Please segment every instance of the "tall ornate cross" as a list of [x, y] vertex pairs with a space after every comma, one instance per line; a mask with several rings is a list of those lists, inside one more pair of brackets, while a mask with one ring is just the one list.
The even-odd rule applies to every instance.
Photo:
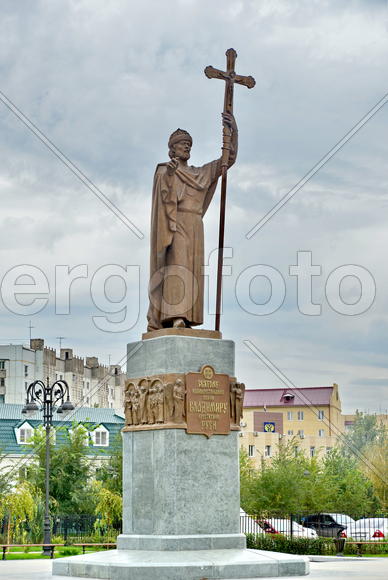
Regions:
[[[223, 131], [223, 141], [221, 162], [222, 172], [219, 238], [217, 280], [216, 309], [215, 330], [219, 331], [220, 327], [221, 295], [222, 291], [222, 275], [225, 221], [226, 194], [227, 180], [227, 172], [231, 142], [231, 131], [228, 127], [224, 126]], [[235, 62], [237, 55], [236, 51], [232, 47], [226, 51], [227, 63], [226, 71], [222, 71], [211, 66], [207, 66], [204, 71], [206, 76], [210, 79], [213, 78], [220, 79], [225, 81], [224, 112], [233, 114], [233, 96], [235, 83], [251, 88], [255, 87], [255, 79], [251, 76], [245, 76], [237, 75], [235, 71]]]

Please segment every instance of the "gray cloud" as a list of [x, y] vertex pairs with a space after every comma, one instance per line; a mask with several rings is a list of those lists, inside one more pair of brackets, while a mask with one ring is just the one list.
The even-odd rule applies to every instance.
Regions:
[[[304, 1], [257, 2], [174, 0], [167, 5], [151, 0], [145, 3], [43, 0], [35, 2], [3, 2], [0, 26], [1, 90], [147, 234], [143, 241], [137, 240], [0, 102], [2, 211], [0, 215], [0, 276], [17, 264], [30, 263], [42, 267], [51, 281], [56, 264], [88, 264], [92, 270], [106, 263], [141, 264], [141, 318], [129, 334], [104, 334], [93, 326], [90, 318], [95, 312], [84, 286], [74, 286], [74, 307], [70, 316], [54, 316], [51, 304], [32, 320], [37, 332], [56, 345], [56, 335], [63, 334], [82, 353], [108, 353], [120, 359], [127, 340], [137, 340], [145, 327], [150, 192], [155, 164], [167, 159], [167, 137], [177, 126], [189, 128], [194, 138], [192, 163], [198, 165], [218, 156], [221, 142], [222, 82], [206, 80], [202, 69], [208, 64], [223, 68], [225, 49], [232, 45], [238, 50], [237, 70], [256, 77], [256, 89], [236, 88], [236, 111], [240, 132], [239, 163], [230, 171], [226, 243], [233, 248], [233, 275], [225, 280], [223, 334], [236, 340], [238, 375], [250, 386], [278, 386], [278, 381], [240, 346], [243, 339], [252, 338], [292, 380], [305, 385], [339, 382], [346, 408], [372, 408], [371, 394], [361, 382], [378, 380], [386, 367], [387, 319], [386, 229], [388, 144], [385, 138], [388, 112], [384, 107], [250, 242], [244, 238], [249, 229], [384, 95], [388, 43], [386, 2]], [[361, 317], [346, 318], [335, 313], [327, 306], [324, 289], [327, 277], [334, 268], [351, 262], [368, 268], [376, 279], [377, 295], [373, 307]], [[286, 279], [287, 297], [283, 307], [271, 317], [255, 317], [242, 311], [235, 299], [234, 288], [238, 274], [246, 267], [260, 262], [277, 268]], [[297, 250], [312, 250], [314, 263], [322, 265], [322, 276], [314, 281], [314, 298], [323, 305], [321, 317], [303, 317], [296, 308], [296, 281], [288, 276], [288, 267], [295, 263]], [[0, 308], [3, 338], [27, 336], [28, 320]], [[218, 206], [214, 202], [205, 220], [207, 248], [217, 246]], [[379, 399], [387, 398], [385, 385], [380, 384]], [[206, 327], [212, 327], [213, 318], [206, 315]], [[257, 295], [265, 290], [258, 283], [254, 287]]]

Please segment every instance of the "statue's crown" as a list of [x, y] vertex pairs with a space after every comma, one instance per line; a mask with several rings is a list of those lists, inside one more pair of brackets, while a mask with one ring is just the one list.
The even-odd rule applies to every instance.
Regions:
[[177, 130], [172, 133], [170, 137], [168, 142], [168, 146], [170, 147], [182, 140], [188, 140], [192, 145], [192, 138], [190, 134], [185, 130], [178, 128]]

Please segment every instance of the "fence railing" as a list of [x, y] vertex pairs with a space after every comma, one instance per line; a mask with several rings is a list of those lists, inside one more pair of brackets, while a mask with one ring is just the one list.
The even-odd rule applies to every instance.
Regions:
[[360, 542], [388, 542], [388, 518], [381, 515], [368, 515], [355, 521], [351, 518], [343, 514], [326, 513], [310, 514], [287, 514], [280, 516], [271, 516], [270, 514], [250, 516], [241, 510], [240, 519], [240, 532], [248, 534], [281, 534], [291, 538], [315, 538], [319, 537], [336, 538], [345, 538], [349, 541]]
[[[80, 543], [86, 539], [92, 539], [96, 542], [100, 541], [104, 542], [121, 532], [120, 528], [107, 530], [101, 523], [101, 516], [91, 515], [79, 515], [53, 515], [51, 521], [51, 527], [52, 537], [62, 537], [65, 543]], [[4, 544], [9, 543], [10, 540], [15, 543], [21, 543], [20, 538], [23, 538], [23, 542], [30, 542], [34, 543], [43, 541], [43, 519], [41, 524], [34, 522], [33, 530], [30, 522], [26, 521], [18, 529], [17, 537], [15, 537], [15, 529], [11, 521], [11, 533], [9, 532], [8, 519], [5, 518], [0, 521], [0, 543]]]

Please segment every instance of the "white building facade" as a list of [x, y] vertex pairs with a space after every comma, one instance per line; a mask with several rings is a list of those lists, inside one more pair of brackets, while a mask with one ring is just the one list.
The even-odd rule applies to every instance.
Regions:
[[71, 348], [62, 348], [58, 358], [55, 349], [44, 346], [44, 339], [31, 339], [29, 347], [25, 345], [17, 344], [0, 345], [0, 403], [11, 404], [24, 404], [26, 399], [26, 391], [29, 384], [38, 379], [45, 382], [48, 376], [50, 384], [56, 380], [65, 380], [69, 386], [71, 402], [76, 405], [82, 405], [89, 407], [109, 408], [122, 410], [124, 403], [123, 399], [124, 395], [125, 374], [118, 365], [105, 366], [99, 363], [97, 357], [88, 357], [84, 358], [76, 356]]

